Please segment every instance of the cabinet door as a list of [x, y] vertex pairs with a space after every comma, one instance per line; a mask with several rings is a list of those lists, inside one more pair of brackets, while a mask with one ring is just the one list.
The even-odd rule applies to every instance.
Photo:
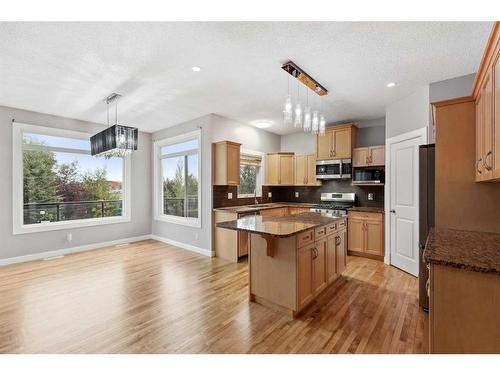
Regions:
[[500, 44], [499, 44], [495, 53], [492, 70], [493, 74], [492, 81], [493, 79], [493, 132], [494, 136], [493, 141], [493, 170], [494, 178], [498, 178], [500, 175], [500, 62]]
[[306, 155], [299, 154], [295, 154], [295, 184], [298, 185], [303, 185], [307, 183], [307, 170], [306, 159], [307, 159]]
[[369, 155], [369, 148], [367, 147], [364, 147], [360, 148], [355, 148], [353, 151], [353, 166], [356, 167], [363, 167], [368, 165]]
[[278, 184], [279, 178], [279, 155], [277, 154], [269, 154], [266, 156], [267, 164], [266, 172], [267, 178], [267, 184], [275, 185]]
[[348, 242], [349, 250], [352, 251], [362, 252], [364, 249], [364, 220], [360, 219], [350, 218], [348, 220]]
[[492, 178], [493, 164], [494, 157], [493, 154], [493, 140], [494, 136], [493, 131], [493, 91], [491, 75], [491, 71], [485, 75], [482, 91], [483, 91], [483, 102], [484, 100], [483, 109], [483, 127], [484, 131], [483, 136], [483, 165], [484, 169], [483, 174], [483, 179], [488, 180]]
[[483, 112], [484, 106], [484, 102], [482, 92], [482, 90], [480, 90], [477, 97], [475, 105], [476, 109], [476, 149], [475, 172], [475, 181], [483, 181], [483, 169], [484, 141], [483, 143], [484, 135], [484, 116]]
[[240, 145], [227, 144], [227, 185], [240, 185]]
[[298, 310], [310, 302], [313, 297], [312, 280], [312, 256], [314, 247], [314, 243], [312, 245], [304, 247], [298, 250], [297, 257], [297, 274], [298, 304]]
[[385, 165], [385, 146], [373, 146], [375, 147], [370, 147], [369, 164], [375, 166], [381, 166]]
[[285, 215], [284, 210], [283, 208], [275, 208], [273, 209], [269, 209], [261, 210], [259, 213], [260, 216], [271, 217], [278, 217], [283, 216]]
[[326, 263], [327, 282], [330, 283], [334, 281], [337, 277], [336, 254], [336, 244], [338, 241], [338, 233], [331, 235], [327, 237]]
[[384, 255], [383, 246], [383, 225], [382, 221], [378, 220], [366, 220], [364, 226], [365, 224], [365, 252], [369, 254], [382, 256]]
[[337, 235], [338, 237], [336, 248], [336, 258], [337, 274], [339, 275], [343, 273], [346, 268], [347, 264], [347, 251], [346, 230], [341, 230], [343, 231], [339, 231]]
[[315, 185], [317, 184], [316, 173], [316, 158], [314, 154], [308, 154], [310, 155], [306, 155], [306, 162], [307, 170], [306, 183], [310, 185]]
[[312, 284], [313, 294], [316, 295], [322, 291], [326, 287], [327, 283], [326, 278], [326, 264], [327, 242], [327, 238], [324, 238], [315, 242], [315, 253], [312, 258]]
[[249, 237], [249, 233], [248, 232], [238, 231], [238, 256], [240, 257], [248, 254]]
[[338, 129], [334, 131], [333, 150], [333, 156], [335, 159], [346, 158], [351, 158], [352, 150], [351, 145], [352, 147], [351, 138], [351, 128], [346, 128], [344, 129]]
[[334, 132], [331, 130], [327, 130], [324, 135], [316, 135], [316, 156], [318, 160], [327, 160], [332, 158], [333, 134]]
[[278, 183], [284, 185], [294, 185], [294, 154], [284, 154], [286, 155], [279, 154], [279, 179]]

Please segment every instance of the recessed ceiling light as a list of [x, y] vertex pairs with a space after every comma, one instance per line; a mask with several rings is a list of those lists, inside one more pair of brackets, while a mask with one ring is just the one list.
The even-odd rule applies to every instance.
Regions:
[[252, 122], [252, 124], [258, 128], [263, 129], [270, 127], [273, 123], [272, 121], [268, 120], [257, 120]]
[[201, 68], [197, 66], [193, 66], [192, 69], [193, 72], [200, 72], [201, 70]]
[[391, 83], [387, 83], [386, 86], [386, 87], [390, 88], [396, 86], [396, 83], [394, 82], [389, 82]]

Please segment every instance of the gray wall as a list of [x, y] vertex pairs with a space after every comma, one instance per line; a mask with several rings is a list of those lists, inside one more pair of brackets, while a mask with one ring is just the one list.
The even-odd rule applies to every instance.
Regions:
[[389, 138], [415, 130], [424, 127], [428, 127], [430, 114], [429, 95], [429, 85], [422, 86], [410, 95], [393, 103], [386, 107], [386, 137]]
[[[0, 236], [0, 259], [8, 258], [37, 253], [103, 242], [144, 235], [151, 233], [151, 170], [150, 166], [151, 144], [151, 134], [139, 132], [139, 140], [138, 151], [132, 155], [132, 183], [131, 222], [33, 233], [27, 234], [13, 235], [12, 208], [12, 119], [22, 123], [94, 133], [105, 128], [102, 125], [12, 108], [0, 106], [0, 168], [2, 175], [0, 182]], [[71, 243], [66, 242], [66, 235], [70, 232], [74, 235]]]
[[211, 182], [212, 170], [212, 162], [211, 143], [223, 140], [229, 140], [241, 143], [243, 148], [263, 152], [280, 151], [280, 136], [269, 132], [216, 115], [212, 114], [156, 132], [152, 135], [153, 141], [182, 134], [202, 127], [202, 199], [201, 228], [195, 228], [176, 224], [153, 220], [152, 227], [152, 234], [210, 251], [212, 247], [211, 239], [212, 231], [212, 186]]
[[[357, 147], [371, 146], [376, 145], [381, 145], [385, 144], [385, 118], [364, 121], [360, 121], [356, 123], [359, 127], [356, 143]], [[300, 132], [290, 134], [281, 136], [281, 142], [280, 151], [286, 152], [307, 153], [315, 153], [315, 136], [311, 134]]]
[[467, 75], [458, 77], [442, 81], [434, 82], [430, 84], [429, 89], [429, 97], [430, 103], [460, 97], [467, 96], [471, 95], [472, 87], [476, 74], [474, 73]]

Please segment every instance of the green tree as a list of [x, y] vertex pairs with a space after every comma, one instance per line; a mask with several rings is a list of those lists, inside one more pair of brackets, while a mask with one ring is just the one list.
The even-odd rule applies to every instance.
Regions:
[[27, 149], [23, 151], [23, 199], [24, 203], [44, 203], [59, 202], [61, 198], [57, 191], [58, 179], [55, 168], [57, 162], [53, 153], [49, 151]]
[[238, 192], [241, 194], [252, 194], [255, 192], [256, 186], [257, 166], [243, 165], [240, 168], [240, 184], [238, 187]]
[[76, 160], [70, 163], [64, 163], [59, 165], [57, 170], [58, 186], [58, 192], [62, 198], [64, 202], [69, 202], [80, 201], [85, 199], [85, 192], [79, 178], [78, 171], [78, 161]]

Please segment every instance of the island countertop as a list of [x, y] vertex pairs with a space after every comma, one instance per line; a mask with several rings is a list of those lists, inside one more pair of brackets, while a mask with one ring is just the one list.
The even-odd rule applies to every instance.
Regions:
[[278, 217], [249, 216], [236, 220], [225, 222], [217, 223], [216, 226], [225, 229], [236, 230], [259, 234], [275, 236], [276, 237], [289, 237], [310, 229], [346, 219], [345, 217], [334, 217], [312, 212], [306, 212], [297, 214]]
[[425, 248], [424, 255], [425, 262], [441, 265], [464, 269], [479, 272], [500, 274], [500, 234], [446, 229], [432, 229], [429, 234]]

